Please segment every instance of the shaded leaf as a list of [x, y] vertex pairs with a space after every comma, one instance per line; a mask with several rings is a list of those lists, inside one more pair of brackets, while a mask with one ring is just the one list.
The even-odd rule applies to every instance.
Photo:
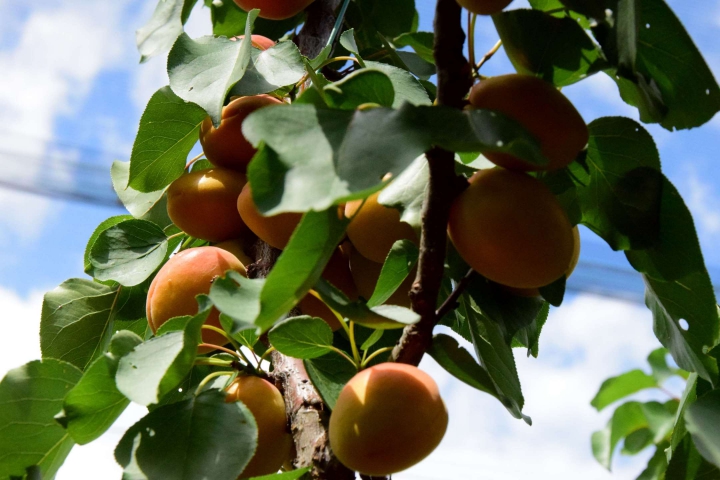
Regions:
[[392, 106], [395, 96], [393, 85], [388, 76], [380, 71], [374, 69], [364, 68], [350, 74], [339, 81], [324, 87], [330, 107], [347, 110], [354, 110], [364, 104], [374, 104], [387, 107]]
[[333, 333], [331, 328], [324, 320], [308, 316], [290, 317], [275, 325], [268, 333], [268, 338], [277, 351], [290, 357], [302, 359], [310, 359], [320, 357], [330, 352], [333, 340]]
[[714, 390], [697, 399], [693, 404], [689, 406], [685, 414], [686, 428], [692, 436], [696, 447], [705, 459], [714, 464], [715, 466], [720, 467], [720, 430], [717, 425], [720, 425], [720, 390]]
[[235, 84], [230, 91], [229, 96], [246, 96], [267, 93], [289, 85], [293, 85], [302, 79], [306, 72], [302, 57], [296, 45], [291, 41], [283, 41], [268, 49], [263, 51], [253, 48], [251, 52], [251, 59], [247, 68], [240, 81]]
[[84, 272], [92, 276], [93, 266], [91, 260], [91, 251], [94, 244], [98, 238], [105, 230], [122, 222], [134, 218], [130, 215], [119, 215], [117, 216], [109, 217], [98, 225], [91, 235], [86, 245], [84, 253]]
[[429, 179], [429, 171], [426, 157], [422, 155], [415, 160], [381, 191], [378, 200], [380, 204], [401, 210], [400, 220], [418, 229], [420, 228], [422, 207]]
[[669, 463], [664, 480], [712, 479], [720, 478], [720, 470], [703, 458], [694, 444], [690, 435], [685, 435], [684, 439], [679, 444]]
[[[210, 9], [214, 35], [218, 35], [225, 36], [229, 38], [245, 34], [248, 13], [239, 8], [234, 1], [213, 2], [212, 0], [205, 0], [205, 3]], [[278, 39], [290, 30], [301, 23], [304, 17], [302, 13], [288, 19], [278, 21], [259, 18], [255, 20], [253, 28], [253, 33], [265, 36], [272, 39]]]
[[591, 402], [591, 405], [600, 411], [609, 405], [629, 395], [648, 388], [654, 388], [658, 387], [658, 383], [654, 377], [645, 373], [641, 370], [632, 370], [618, 376], [610, 378], [604, 381], [599, 390]]
[[434, 64], [433, 50], [434, 36], [433, 32], [414, 32], [410, 33], [405, 33], [395, 38], [392, 42], [398, 47], [410, 46], [423, 60]]
[[550, 303], [544, 302], [535, 319], [528, 325], [520, 329], [515, 335], [515, 339], [523, 346], [527, 347], [528, 349], [527, 355], [537, 358], [539, 351], [539, 339], [542, 329], [548, 318], [550, 309]]
[[141, 63], [146, 61], [151, 57], [169, 50], [177, 38], [183, 31], [183, 25], [198, 0], [159, 0], [151, 19], [142, 27], [136, 31], [136, 44], [141, 56]]
[[675, 373], [668, 367], [666, 358], [669, 352], [666, 348], [659, 348], [652, 351], [648, 356], [647, 360], [652, 369], [652, 373], [659, 385], [663, 384], [666, 380]]
[[644, 414], [641, 403], [637, 402], [628, 402], [618, 407], [615, 411], [607, 426], [604, 430], [594, 432], [592, 436], [592, 451], [597, 461], [607, 469], [610, 470], [614, 451], [619, 441], [634, 432], [648, 426], [647, 420]]
[[441, 334], [436, 334], [433, 338], [433, 342], [431, 347], [427, 353], [442, 367], [449, 373], [466, 384], [472, 387], [496, 397], [499, 395], [494, 384], [487, 371], [480, 365], [476, 361], [469, 352], [458, 344], [457, 340], [447, 335]]
[[255, 327], [255, 322], [260, 312], [260, 294], [265, 284], [265, 279], [248, 279], [233, 271], [228, 271], [225, 277], [216, 278], [210, 290], [209, 297], [221, 313], [220, 319], [223, 327], [229, 334], [234, 335], [243, 330]]
[[416, 245], [411, 241], [404, 239], [394, 243], [384, 263], [371, 298], [367, 301], [368, 307], [374, 307], [382, 304], [392, 296], [392, 295], [414, 269], [417, 263], [419, 255], [419, 251]]
[[332, 410], [342, 389], [345, 385], [358, 371], [345, 359], [334, 353], [330, 353], [319, 358], [304, 360], [304, 365], [310, 379], [326, 404]]
[[167, 199], [165, 195], [165, 190], [161, 189], [153, 192], [143, 193], [128, 186], [130, 162], [114, 161], [111, 168], [111, 177], [114, 189], [119, 199], [133, 217], [150, 221], [164, 228], [172, 224], [167, 212]]
[[419, 106], [423, 105], [428, 106], [432, 103], [429, 98], [427, 92], [417, 79], [412, 74], [405, 70], [385, 63], [370, 61], [365, 62], [367, 67], [383, 72], [391, 81], [395, 95], [394, 100], [391, 106], [394, 108], [399, 108], [405, 103], [409, 103], [413, 105]]

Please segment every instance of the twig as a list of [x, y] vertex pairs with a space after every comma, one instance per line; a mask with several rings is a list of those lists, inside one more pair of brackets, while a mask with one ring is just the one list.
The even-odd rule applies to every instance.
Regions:
[[457, 300], [463, 292], [474, 275], [474, 270], [470, 269], [466, 275], [459, 281], [455, 288], [443, 303], [436, 313], [437, 318], [440, 320], [448, 313], [457, 307]]
[[482, 66], [494, 56], [502, 45], [502, 40], [498, 40], [496, 44], [482, 57], [475, 68], [479, 76], [479, 71]]

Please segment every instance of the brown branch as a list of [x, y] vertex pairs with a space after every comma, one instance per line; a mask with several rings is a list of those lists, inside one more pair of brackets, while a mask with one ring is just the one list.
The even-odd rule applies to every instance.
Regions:
[[[447, 239], [446, 229], [452, 202], [458, 191], [458, 180], [454, 170], [454, 153], [438, 148], [434, 148], [426, 153], [429, 169], [429, 183], [422, 214], [422, 232], [417, 277], [410, 292], [413, 308], [422, 318], [418, 324], [406, 327], [401, 338], [391, 354], [391, 359], [398, 362], [417, 365], [432, 342], [432, 332], [439, 319], [436, 313], [437, 302], [442, 280]], [[471, 86], [471, 66], [463, 54], [465, 36], [461, 24], [461, 8], [455, 0], [437, 0], [434, 25], [435, 33], [434, 56], [437, 68], [438, 88], [437, 104], [462, 109], [465, 96]]]
[[457, 300], [470, 282], [474, 274], [474, 270], [470, 269], [466, 275], [459, 281], [455, 288], [443, 303], [436, 313], [436, 316], [439, 322], [447, 313], [457, 308]]

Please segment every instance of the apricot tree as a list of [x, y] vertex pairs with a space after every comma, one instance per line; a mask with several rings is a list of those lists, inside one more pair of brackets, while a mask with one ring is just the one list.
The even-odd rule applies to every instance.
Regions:
[[[603, 117], [586, 124], [560, 89], [594, 75], [610, 75], [624, 101], [638, 109], [641, 120], [671, 130], [700, 127], [720, 109], [720, 89], [698, 50], [664, 0], [530, 0], [531, 9], [505, 9], [508, 0], [436, 0], [434, 31], [419, 32], [414, 0], [206, 0], [214, 35], [192, 40], [182, 29], [197, 0], [161, 0], [148, 24], [137, 32], [142, 60], [167, 52], [168, 85], [152, 95], [142, 116], [129, 163], [115, 162], [110, 172], [117, 195], [130, 214], [108, 218], [92, 233], [84, 256], [86, 278], [72, 278], [45, 295], [40, 330], [41, 358], [9, 372], [0, 384], [0, 478], [53, 479], [72, 447], [98, 439], [131, 402], [148, 407], [148, 414], [126, 432], [114, 452], [126, 479], [234, 479], [238, 477], [340, 479], [388, 475], [413, 465], [432, 451], [444, 434], [448, 416], [434, 380], [416, 368], [426, 353], [455, 378], [494, 398], [514, 417], [529, 423], [512, 349], [522, 347], [535, 358], [550, 307], [560, 307], [578, 252], [580, 223], [624, 255], [644, 279], [656, 337], [682, 371], [690, 372], [684, 397], [656, 408], [632, 406], [592, 439], [595, 453], [607, 467], [620, 440], [628, 447], [657, 445], [644, 479], [717, 478], [720, 473], [720, 324], [715, 296], [688, 208], [661, 169], [653, 139], [640, 123], [625, 117]], [[477, 59], [473, 40], [477, 14], [489, 14], [516, 73], [487, 79], [481, 69], [498, 47]], [[638, 373], [602, 385], [597, 402], [601, 409], [641, 385], [659, 386], [667, 375], [659, 372], [654, 384]], [[188, 159], [199, 141], [205, 153]]]

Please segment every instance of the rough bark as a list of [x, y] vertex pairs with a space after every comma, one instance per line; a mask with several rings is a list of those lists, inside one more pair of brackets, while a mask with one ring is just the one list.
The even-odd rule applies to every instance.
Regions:
[[[454, 153], [438, 148], [433, 148], [426, 154], [430, 171], [428, 193], [423, 206], [422, 219], [422, 231], [417, 275], [410, 293], [413, 309], [422, 317], [418, 324], [406, 327], [400, 340], [392, 352], [391, 359], [403, 363], [418, 365], [425, 352], [431, 345], [433, 329], [440, 319], [436, 312], [437, 301], [442, 279], [447, 239], [446, 231], [450, 208], [458, 189], [458, 178], [454, 171]], [[437, 68], [438, 88], [437, 104], [462, 109], [465, 96], [471, 86], [471, 67], [463, 54], [465, 36], [461, 24], [461, 9], [455, 0], [437, 0], [434, 24], [435, 35], [434, 54]]]

